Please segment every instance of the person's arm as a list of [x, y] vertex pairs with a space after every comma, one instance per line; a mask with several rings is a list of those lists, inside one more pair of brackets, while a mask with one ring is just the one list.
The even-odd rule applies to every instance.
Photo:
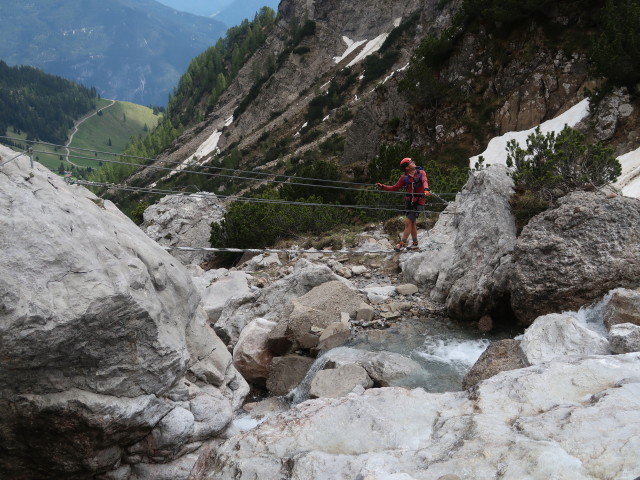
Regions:
[[422, 182], [425, 194], [425, 196], [426, 196], [430, 195], [427, 177], [426, 172], [423, 171], [421, 177], [422, 175]]
[[396, 191], [404, 187], [404, 182], [402, 174], [399, 179], [396, 183], [396, 184], [390, 186], [381, 184], [381, 183], [377, 184], [380, 189], [387, 191]]

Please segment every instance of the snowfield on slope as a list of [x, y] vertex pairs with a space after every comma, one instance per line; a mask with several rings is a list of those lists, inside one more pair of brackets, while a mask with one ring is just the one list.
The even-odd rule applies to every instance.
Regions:
[[[485, 151], [480, 154], [470, 158], [470, 169], [474, 167], [480, 156], [485, 157], [484, 166], [496, 164], [506, 165], [507, 155], [506, 146], [512, 139], [516, 140], [521, 146], [525, 147], [527, 137], [534, 132], [535, 127], [527, 130], [508, 132], [501, 136], [493, 138], [489, 143]], [[621, 191], [623, 195], [635, 198], [640, 198], [640, 148], [618, 157], [622, 167], [622, 174], [613, 186]], [[566, 125], [573, 127], [589, 115], [588, 99], [585, 99], [555, 118], [542, 123], [539, 127], [542, 133], [554, 132], [559, 133]]]

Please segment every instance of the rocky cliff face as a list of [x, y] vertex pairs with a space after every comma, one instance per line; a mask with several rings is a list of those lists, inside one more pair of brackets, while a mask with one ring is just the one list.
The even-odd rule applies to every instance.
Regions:
[[[282, 159], [299, 158], [333, 135], [345, 138], [344, 150], [334, 158], [346, 173], [362, 172], [368, 161], [377, 155], [382, 144], [408, 144], [428, 154], [454, 156], [461, 165], [465, 159], [481, 152], [490, 138], [510, 131], [528, 129], [565, 111], [583, 98], [585, 87], [592, 88], [598, 83], [589, 74], [588, 61], [583, 51], [573, 52], [558, 46], [546, 36], [542, 27], [534, 25], [527, 30], [499, 39], [482, 28], [464, 35], [440, 68], [436, 78], [456, 94], [432, 105], [414, 106], [399, 89], [399, 83], [416, 48], [425, 37], [442, 33], [460, 8], [462, 2], [406, 2], [390, 4], [373, 0], [363, 2], [283, 0], [279, 8], [280, 21], [261, 49], [246, 63], [206, 120], [185, 134], [167, 154], [172, 160], [183, 161], [216, 131], [224, 131], [216, 147], [223, 153], [234, 145], [245, 151], [241, 166], [249, 168], [265, 164], [264, 148], [282, 144]], [[313, 141], [302, 140], [300, 133], [311, 101], [328, 91], [332, 82], [340, 87], [343, 102], [328, 109], [326, 117], [313, 128], [317, 133]], [[377, 51], [392, 31], [394, 40], [391, 48], [397, 58], [378, 79], [366, 85], [362, 84], [366, 56]], [[308, 20], [314, 23], [316, 29], [292, 46], [293, 32]], [[609, 133], [608, 137], [626, 151], [638, 144]], [[606, 119], [604, 114], [596, 122], [620, 127], [618, 114]], [[251, 92], [251, 100], [244, 111], [233, 119], [237, 106]], [[567, 19], [553, 16], [551, 11], [549, 21], [560, 28]], [[266, 166], [277, 170], [283, 163], [274, 160]], [[636, 120], [625, 121], [630, 136]], [[608, 130], [604, 124], [595, 128]]]
[[[234, 81], [223, 94], [209, 118], [184, 135], [167, 155], [172, 160], [182, 160], [194, 153], [199, 146], [217, 130], [225, 130], [217, 145], [223, 153], [229, 146], [252, 147], [267, 134], [273, 142], [296, 139], [286, 156], [299, 156], [334, 134], [348, 137], [343, 163], [364, 162], [373, 157], [378, 150], [384, 128], [390, 118], [402, 116], [405, 105], [395, 90], [395, 80], [390, 95], [382, 100], [372, 84], [362, 92], [358, 92], [357, 83], [348, 88], [343, 106], [356, 115], [354, 119], [344, 121], [337, 118], [338, 108], [320, 126], [321, 136], [310, 144], [299, 143], [299, 132], [305, 123], [305, 115], [312, 99], [327, 92], [331, 81], [335, 79], [342, 81], [350, 71], [355, 76], [362, 72], [364, 57], [379, 48], [392, 30], [412, 18], [417, 19], [418, 27], [398, 50], [398, 59], [390, 70], [397, 70], [406, 67], [413, 50], [426, 32], [437, 32], [449, 24], [459, 2], [449, 2], [443, 9], [437, 1], [382, 2], [377, 0], [363, 2], [283, 0], [279, 7], [280, 21], [261, 49], [245, 64]], [[266, 75], [277, 58], [276, 69], [260, 87], [257, 94], [242, 114], [225, 127], [239, 104], [256, 84], [256, 77]], [[307, 20], [314, 22], [316, 33], [303, 37], [297, 46], [304, 49], [305, 53], [291, 52], [292, 32]], [[244, 164], [253, 166], [263, 161], [250, 155], [243, 159]], [[357, 113], [372, 108], [373, 112]]]

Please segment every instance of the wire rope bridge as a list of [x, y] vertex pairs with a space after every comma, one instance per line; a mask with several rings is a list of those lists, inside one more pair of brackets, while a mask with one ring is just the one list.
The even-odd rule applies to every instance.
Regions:
[[[234, 169], [211, 165], [204, 165], [196, 160], [191, 162], [181, 162], [74, 147], [45, 142], [39, 142], [0, 135], [0, 139], [30, 144], [44, 145], [55, 148], [68, 148], [70, 152], [67, 156], [79, 160], [107, 163], [163, 172], [170, 175], [181, 174], [190, 174], [227, 179], [295, 186], [308, 187], [348, 192], [373, 192], [390, 195], [406, 195], [405, 192], [371, 190], [372, 184], [289, 175], [276, 173]], [[159, 188], [155, 186], [139, 187], [129, 185], [65, 178], [68, 183], [103, 189], [158, 195], [179, 195], [237, 202], [264, 203], [282, 205], [291, 205], [324, 208], [337, 208], [367, 211], [402, 212], [402, 207], [395, 205], [372, 205], [362, 204], [354, 205], [300, 201], [231, 195], [224, 195], [201, 191], [196, 188], [197, 192]], [[328, 250], [271, 249], [215, 247], [193, 247], [163, 246], [166, 250], [241, 253], [285, 253], [290, 255], [303, 254], [358, 254], [391, 253], [394, 250], [356, 250], [350, 249]], [[29, 145], [24, 152], [1, 164], [0, 167], [8, 163], [23, 154], [28, 154], [33, 167], [33, 154], [53, 154], [49, 151], [39, 150]], [[457, 192], [438, 193], [429, 192], [442, 206], [451, 203], [441, 197], [458, 194]], [[444, 214], [459, 214], [456, 212], [424, 209], [425, 218], [427, 213]], [[435, 243], [428, 240], [429, 248]]]

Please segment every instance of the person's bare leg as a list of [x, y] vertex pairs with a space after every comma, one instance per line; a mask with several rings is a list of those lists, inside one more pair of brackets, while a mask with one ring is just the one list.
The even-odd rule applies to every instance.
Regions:
[[403, 250], [407, 245], [408, 238], [411, 233], [411, 222], [407, 217], [405, 220], [405, 227], [402, 236], [401, 242], [398, 243], [394, 248], [394, 250], [399, 251]]
[[416, 221], [412, 221], [410, 226], [411, 228], [411, 232], [410, 230], [411, 236], [414, 242], [417, 242], [418, 238], [417, 229], [417, 223]]
[[405, 218], [405, 226], [404, 231], [402, 236], [402, 240], [405, 242], [407, 241], [409, 237], [412, 233], [412, 227], [414, 230], [415, 226], [415, 222], [412, 222], [409, 218]]

